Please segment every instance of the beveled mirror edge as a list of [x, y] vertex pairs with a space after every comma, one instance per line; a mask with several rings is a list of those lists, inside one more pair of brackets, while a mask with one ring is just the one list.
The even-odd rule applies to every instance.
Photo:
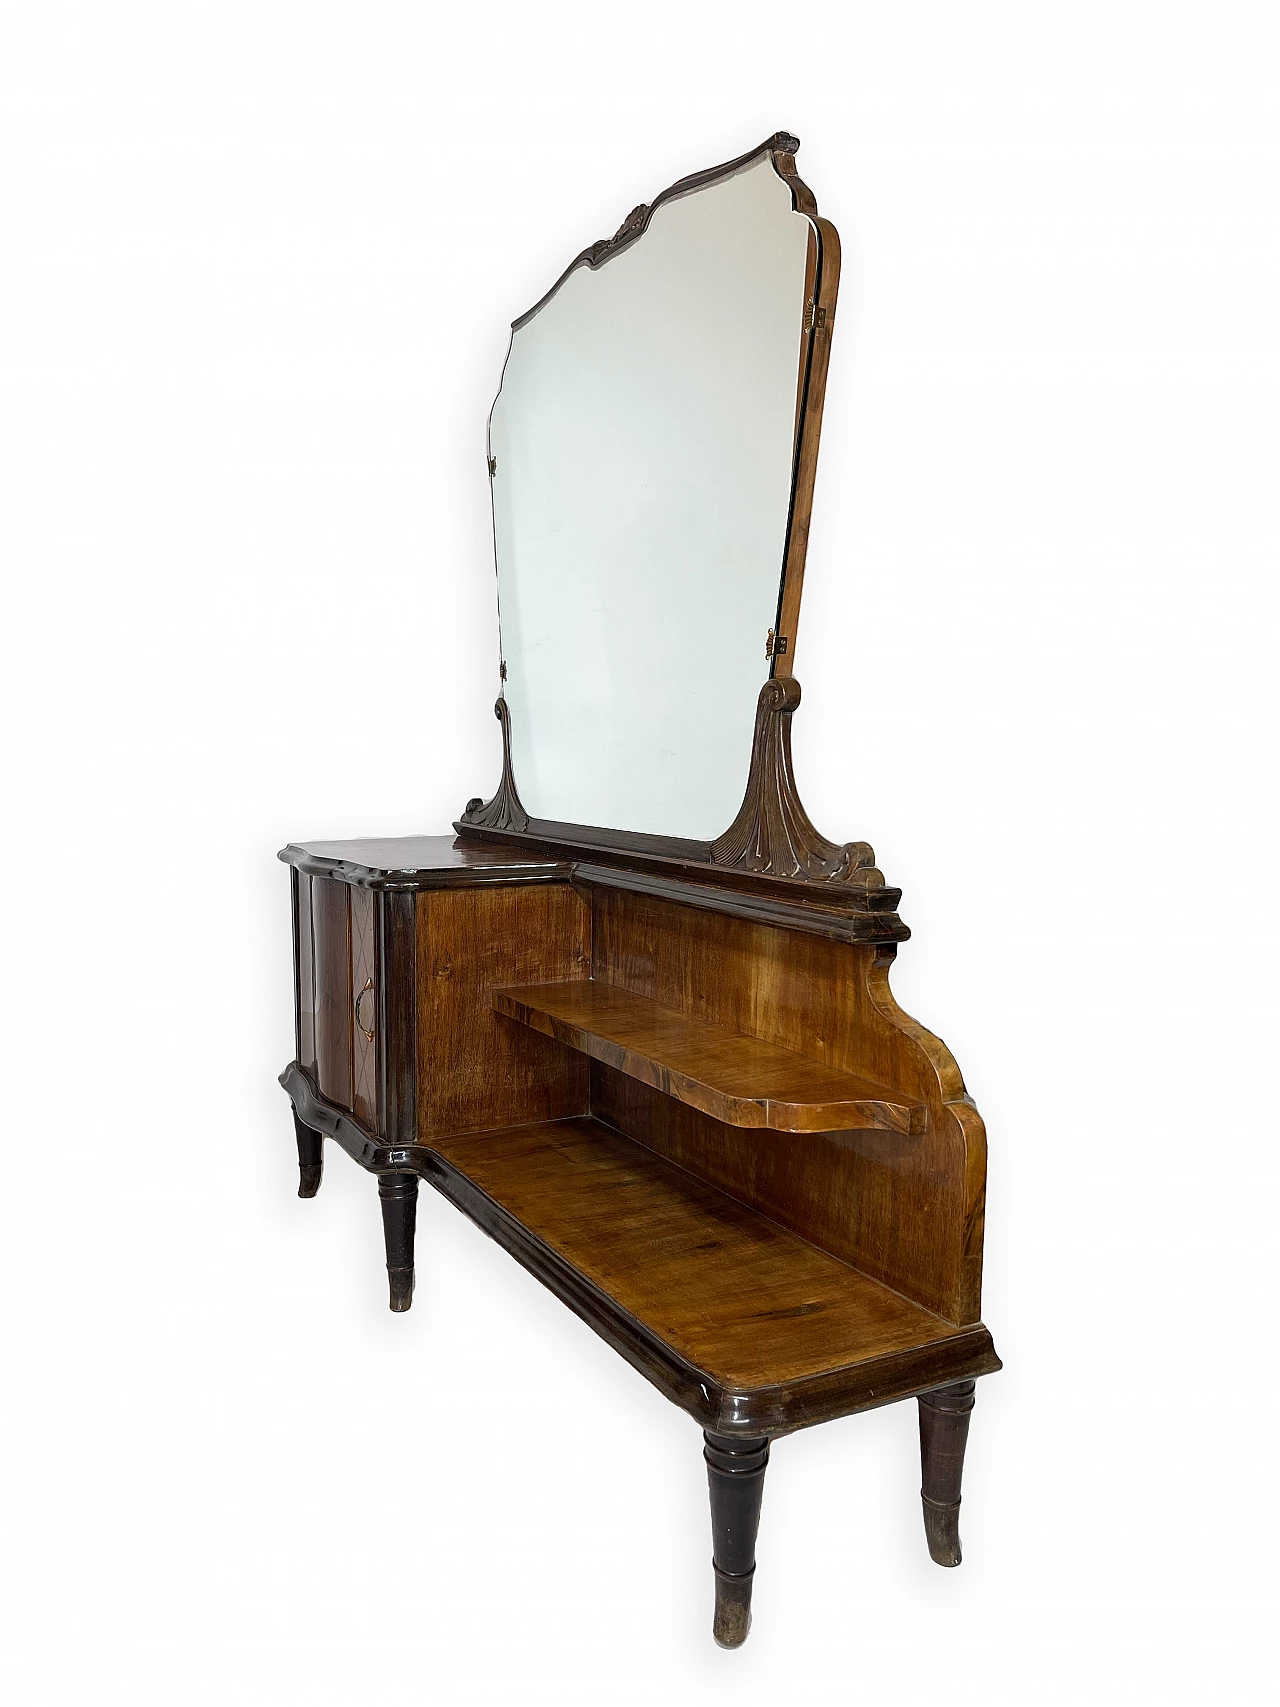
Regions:
[[752, 150], [730, 161], [686, 176], [655, 196], [651, 202], [638, 204], [628, 214], [612, 237], [599, 240], [580, 251], [546, 292], [531, 308], [510, 323], [513, 333], [528, 323], [549, 303], [573, 273], [584, 265], [594, 272], [640, 239], [659, 207], [736, 174], [768, 153], [776, 170], [791, 189], [794, 209], [813, 219], [816, 214], [816, 201], [796, 172], [794, 157], [801, 143], [791, 133], [779, 131]]
[[778, 605], [767, 678], [759, 696], [746, 792], [734, 822], [712, 842], [530, 818], [519, 799], [511, 762], [510, 713], [501, 690], [494, 708], [504, 737], [500, 786], [491, 799], [472, 798], [453, 827], [460, 836], [491, 836], [525, 845], [596, 853], [697, 870], [700, 876], [735, 874], [842, 893], [842, 909], [879, 911], [887, 938], [908, 935], [893, 911], [900, 892], [885, 887], [868, 843], [834, 844], [819, 833], [800, 802], [791, 762], [790, 719], [800, 701], [800, 685], [792, 675], [841, 260], [840, 239], [834, 224], [818, 214], [815, 196], [795, 169], [799, 138], [781, 130], [755, 148], [729, 162], [683, 177], [648, 203], [633, 208], [612, 238], [602, 239], [582, 250], [537, 303], [512, 323], [512, 335], [536, 315], [580, 266], [596, 270], [641, 239], [658, 207], [733, 175], [766, 155], [791, 192], [793, 209], [811, 221], [811, 277], [803, 312], [792, 483]]

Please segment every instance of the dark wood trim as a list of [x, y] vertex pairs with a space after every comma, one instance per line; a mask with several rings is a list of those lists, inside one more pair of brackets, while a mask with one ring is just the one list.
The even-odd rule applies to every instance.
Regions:
[[[603, 826], [581, 825], [563, 821], [527, 818], [524, 830], [502, 829], [495, 833], [518, 846], [527, 845], [533, 848], [553, 847], [631, 858], [639, 855], [693, 867], [709, 866], [712, 862], [712, 843], [695, 839], [613, 829]], [[467, 839], [479, 832], [487, 839], [496, 831], [469, 814], [478, 801], [470, 801], [464, 816], [452, 825], [460, 838]]]
[[410, 893], [396, 891], [377, 894], [378, 980], [382, 1131], [391, 1142], [403, 1144], [415, 1141], [417, 1128], [417, 1087], [416, 1036], [417, 964], [416, 896]]
[[658, 1341], [648, 1329], [570, 1266], [441, 1157], [427, 1149], [418, 1165], [425, 1178], [564, 1302], [668, 1398], [693, 1415], [703, 1428], [724, 1434], [776, 1435], [879, 1406], [949, 1382], [993, 1372], [1001, 1367], [987, 1330], [981, 1324], [929, 1345], [807, 1380], [749, 1391], [727, 1390]]
[[295, 1107], [294, 1118], [300, 1176], [298, 1196], [305, 1199], [316, 1196], [321, 1183], [323, 1172], [323, 1134], [306, 1125], [299, 1116]]
[[[428, 889], [565, 882], [573, 876], [573, 862], [563, 859], [531, 859], [526, 863], [512, 863], [500, 868], [391, 868], [313, 854], [304, 845], [290, 844], [279, 851], [277, 858], [303, 875], [336, 880], [351, 887], [367, 888], [392, 893], [411, 894]], [[502, 832], [484, 831], [485, 839], [503, 836]]]
[[291, 926], [294, 978], [295, 1059], [301, 1060], [303, 1055], [301, 1013], [302, 993], [300, 973], [303, 963], [300, 951], [300, 922], [299, 918], [300, 882], [298, 870], [294, 868], [290, 870]]
[[801, 802], [795, 780], [791, 747], [791, 719], [801, 700], [801, 687], [794, 677], [767, 681], [759, 696], [748, 779], [742, 804], [731, 826], [711, 845], [714, 865], [873, 891], [884, 888], [883, 876], [875, 866], [875, 853], [866, 841], [837, 845], [818, 832]]
[[633, 245], [646, 231], [656, 210], [666, 203], [707, 187], [742, 170], [763, 156], [769, 155], [778, 174], [792, 188], [793, 204], [797, 210], [811, 216], [817, 211], [811, 194], [795, 173], [794, 156], [800, 145], [799, 139], [785, 132], [778, 132], [757, 147], [726, 163], [688, 175], [658, 194], [650, 203], [637, 205], [628, 214], [612, 237], [599, 240], [580, 251], [546, 293], [529, 309], [512, 322], [513, 333], [529, 322], [557, 293], [571, 274], [583, 266], [595, 271]]
[[718, 878], [738, 876], [729, 872], [708, 874], [710, 881], [685, 881], [640, 869], [603, 866], [592, 863], [577, 866], [572, 880], [585, 888], [612, 888], [808, 934], [826, 937], [836, 941], [890, 946], [910, 938], [910, 931], [894, 910], [879, 911], [879, 901], [896, 902], [901, 892], [893, 888], [870, 894], [864, 907], [845, 897], [858, 891], [818, 891], [816, 886], [807, 892], [781, 891], [772, 885], [721, 887]]
[[411, 1307], [415, 1283], [414, 1253], [418, 1191], [418, 1175], [410, 1171], [379, 1173], [378, 1186], [383, 1221], [390, 1308], [393, 1313], [403, 1313]]
[[981, 1323], [950, 1333], [936, 1342], [797, 1381], [746, 1391], [727, 1389], [679, 1356], [428, 1146], [380, 1144], [319, 1095], [308, 1076], [294, 1063], [279, 1077], [301, 1120], [332, 1139], [371, 1173], [413, 1170], [462, 1211], [577, 1314], [670, 1400], [691, 1414], [705, 1430], [732, 1435], [779, 1435], [997, 1371], [1001, 1366], [988, 1331]]
[[381, 1145], [346, 1112], [322, 1096], [312, 1076], [294, 1061], [279, 1076], [279, 1082], [292, 1102], [296, 1119], [306, 1126], [337, 1142], [348, 1155], [370, 1171], [398, 1166], [389, 1147]]
[[740, 1647], [749, 1632], [756, 1545], [765, 1475], [769, 1458], [768, 1438], [726, 1437], [704, 1430], [704, 1458], [707, 1467], [713, 1532], [713, 1565], [716, 1589], [713, 1635], [718, 1645], [727, 1648]]
[[958, 1566], [963, 1559], [958, 1526], [964, 1458], [971, 1415], [975, 1401], [975, 1382], [968, 1380], [918, 1396], [922, 1476], [921, 1501], [927, 1542], [933, 1562], [946, 1567]]
[[[817, 249], [815, 279], [802, 356], [802, 398], [799, 408], [791, 502], [775, 633], [786, 645], [773, 651], [772, 675], [776, 678], [789, 678], [794, 668], [800, 612], [831, 345], [841, 266], [841, 245], [835, 225], [817, 214], [816, 203], [798, 178], [789, 178], [797, 211], [806, 212], [811, 219]], [[802, 189], [809, 205], [801, 205], [796, 186]]]
[[501, 727], [503, 756], [501, 780], [497, 792], [487, 803], [477, 796], [468, 802], [462, 820], [475, 829], [523, 832], [529, 829], [530, 819], [520, 802], [512, 771], [510, 715], [504, 696], [500, 695], [493, 708]]

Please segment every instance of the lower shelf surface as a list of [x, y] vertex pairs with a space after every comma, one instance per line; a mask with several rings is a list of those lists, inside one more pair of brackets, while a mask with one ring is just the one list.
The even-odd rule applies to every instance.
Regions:
[[[684, 1364], [730, 1394], [782, 1388], [794, 1391], [796, 1402], [775, 1409], [777, 1426], [794, 1426], [1000, 1367], [984, 1327], [957, 1328], [590, 1117], [431, 1141], [430, 1149], [495, 1207], [500, 1222], [517, 1224]], [[486, 1215], [474, 1216], [564, 1296], [569, 1294]], [[761, 1407], [746, 1406], [741, 1421], [763, 1420]], [[657, 1379], [628, 1345], [620, 1345], [638, 1366]], [[617, 1343], [586, 1308], [579, 1312]]]

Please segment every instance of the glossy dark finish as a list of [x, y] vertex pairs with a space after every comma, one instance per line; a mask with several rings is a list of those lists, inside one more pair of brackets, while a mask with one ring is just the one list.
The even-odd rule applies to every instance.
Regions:
[[279, 1082], [292, 1102], [295, 1119], [337, 1143], [353, 1160], [373, 1172], [404, 1167], [415, 1167], [416, 1163], [404, 1160], [413, 1153], [412, 1147], [398, 1147], [377, 1142], [361, 1129], [346, 1111], [329, 1102], [320, 1092], [312, 1076], [294, 1062], [279, 1075]]
[[791, 718], [801, 701], [800, 683], [791, 677], [767, 681], [759, 696], [748, 780], [742, 805], [731, 826], [711, 845], [712, 863], [770, 875], [870, 889], [883, 889], [883, 877], [876, 868], [874, 852], [865, 841], [836, 845], [817, 831], [800, 800], [794, 777], [791, 749]]
[[348, 888], [351, 950], [351, 964], [349, 985], [351, 1009], [352, 1085], [351, 1109], [357, 1119], [371, 1130], [377, 1129], [379, 1086], [378, 1060], [382, 1009], [378, 996], [377, 978], [375, 913], [377, 897], [369, 889]]
[[315, 1041], [314, 980], [310, 876], [293, 869], [291, 876], [291, 904], [295, 973], [295, 1057], [308, 1071], [315, 1071]]
[[311, 1198], [317, 1194], [322, 1180], [323, 1168], [323, 1134], [304, 1124], [295, 1109], [294, 1118], [300, 1178], [298, 1194], [302, 1198]]
[[391, 1311], [399, 1313], [410, 1309], [415, 1285], [414, 1248], [418, 1191], [417, 1173], [405, 1171], [378, 1175], [378, 1188], [383, 1220]]
[[477, 797], [468, 802], [463, 815], [465, 822], [474, 829], [527, 832], [530, 824], [529, 816], [519, 800], [512, 769], [510, 715], [504, 696], [499, 696], [494, 709], [502, 731], [502, 772], [498, 790], [488, 803]]
[[[598, 864], [593, 861], [574, 866], [574, 881], [588, 888], [613, 888], [707, 911], [838, 941], [889, 945], [909, 939], [910, 933], [895, 911], [900, 892], [896, 889], [870, 890], [786, 886], [753, 873], [720, 871], [692, 882], [646, 869], [620, 869]], [[733, 881], [738, 887], [728, 888], [718, 880]]]
[[380, 1080], [381, 1133], [391, 1143], [412, 1144], [417, 1132], [417, 941], [416, 894], [390, 889], [378, 894], [376, 922], [378, 941], [377, 971], [381, 1048], [377, 1069]]
[[765, 1475], [769, 1457], [769, 1439], [737, 1436], [723, 1436], [704, 1431], [704, 1457], [707, 1466], [713, 1531], [713, 1565], [716, 1589], [713, 1635], [718, 1645], [729, 1649], [743, 1644], [749, 1631], [756, 1544]]
[[962, 1556], [958, 1525], [962, 1475], [970, 1418], [975, 1402], [975, 1383], [970, 1380], [918, 1396], [922, 1472], [922, 1503], [925, 1531], [932, 1560], [943, 1566], [959, 1566]]
[[332, 878], [346, 885], [395, 892], [415, 892], [421, 889], [514, 883], [564, 882], [572, 875], [571, 863], [491, 840], [463, 839], [449, 835], [418, 835], [290, 844], [278, 853], [279, 859], [307, 877]]
[[794, 662], [828, 371], [841, 268], [841, 244], [835, 225], [819, 215], [815, 199], [796, 171], [794, 156], [798, 141], [791, 150], [774, 154], [774, 167], [790, 185], [794, 208], [811, 220], [809, 302], [801, 350], [801, 373], [797, 406], [796, 459], [783, 579], [780, 596], [772, 674], [776, 679], [790, 676]]

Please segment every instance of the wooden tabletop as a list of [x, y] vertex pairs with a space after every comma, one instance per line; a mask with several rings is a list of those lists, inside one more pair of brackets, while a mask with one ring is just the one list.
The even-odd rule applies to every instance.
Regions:
[[966, 1333], [592, 1118], [584, 1118], [432, 1141], [431, 1149], [682, 1358], [726, 1387], [754, 1388], [801, 1380], [925, 1347], [943, 1348]]

